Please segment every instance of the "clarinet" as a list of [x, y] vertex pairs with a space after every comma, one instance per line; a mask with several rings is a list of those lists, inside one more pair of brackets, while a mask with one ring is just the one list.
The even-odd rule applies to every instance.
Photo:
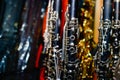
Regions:
[[61, 0], [55, 0], [54, 7], [54, 11], [56, 18], [57, 19], [53, 21], [54, 28], [55, 28], [53, 33], [54, 37], [53, 35], [53, 41], [52, 39], [53, 43], [52, 46], [53, 44], [53, 53], [54, 59], [55, 71], [56, 75], [55, 73], [56, 79], [57, 80], [61, 80], [60, 76], [61, 78], [62, 66], [62, 59], [61, 61], [62, 55], [62, 49], [59, 47], [61, 47], [60, 44], [60, 33], [59, 35], [60, 31], [59, 33], [60, 27], [60, 17], [59, 19], [60, 15], [60, 12], [61, 8], [60, 10], [61, 4]]
[[77, 36], [78, 24], [78, 18], [75, 17], [77, 17], [76, 15], [76, 11], [77, 9], [76, 8], [77, 0], [70, 0], [69, 10], [68, 8], [66, 11], [66, 20], [64, 28], [63, 39], [63, 46], [64, 44], [63, 48], [63, 51], [62, 51], [64, 55], [64, 68], [63, 70], [64, 74], [63, 78], [65, 78], [62, 80], [78, 80], [79, 71], [78, 67], [79, 65], [79, 61], [76, 56], [77, 52], [77, 42], [76, 44], [77, 40]]
[[99, 30], [100, 35], [99, 40], [98, 50], [97, 55], [97, 65], [96, 63], [97, 67], [95, 68], [97, 68], [98, 78], [100, 80], [109, 80], [111, 77], [110, 73], [111, 73], [109, 69], [110, 59], [111, 52], [110, 51], [110, 34], [112, 23], [112, 0], [104, 0], [103, 3], [103, 13], [102, 11], [103, 16], [100, 18], [102, 18]]
[[120, 56], [120, 53], [119, 55], [120, 51], [120, 40], [119, 39], [120, 35], [119, 37], [120, 23], [120, 0], [114, 0], [114, 9], [113, 13], [114, 11], [113, 18], [114, 16], [113, 20], [112, 33], [111, 37], [112, 35], [112, 44], [111, 42], [112, 46], [112, 50], [111, 50], [113, 57], [112, 55], [113, 62], [112, 66], [113, 80], [118, 80], [118, 78], [119, 80], [118, 75], [120, 75], [119, 70], [120, 72], [119, 64], [120, 66], [120, 58], [119, 60]]
[[[18, 63], [18, 67], [17, 65], [18, 71], [22, 72], [26, 69], [27, 65], [28, 57], [30, 56], [27, 52], [28, 49], [30, 45], [29, 44], [29, 39], [27, 39], [26, 35], [27, 35], [26, 31], [27, 32], [26, 30], [28, 30], [28, 15], [30, 8], [30, 0], [26, 0], [24, 8], [25, 8], [25, 9], [22, 14], [23, 16], [24, 14], [23, 18], [23, 22], [21, 26], [20, 33], [20, 42], [18, 48], [18, 53], [19, 51], [18, 55], [19, 53]], [[26, 50], [23, 49], [27, 48], [26, 49]]]
[[[60, 80], [61, 70], [60, 71], [61, 67], [61, 51], [59, 43], [59, 37], [60, 39], [59, 32], [59, 25], [60, 21], [59, 18], [60, 4], [60, 0], [54, 0], [56, 1], [52, 0], [49, 0], [48, 9], [48, 13], [47, 18], [48, 16], [47, 25], [47, 29], [45, 34], [44, 35], [45, 39], [46, 37], [46, 44], [45, 42], [46, 50], [46, 54], [48, 55], [47, 59], [48, 58], [47, 62], [46, 66], [47, 64], [47, 69], [46, 74], [47, 72], [46, 76], [46, 79], [51, 80]], [[47, 36], [47, 37], [45, 36], [46, 34]], [[48, 38], [48, 42], [47, 40]]]
[[24, 2], [24, 0], [20, 0], [22, 1], [18, 0], [17, 1], [15, 0], [1, 0], [3, 1], [2, 3], [4, 4], [1, 4], [5, 7], [1, 7], [4, 9], [1, 9], [0, 11], [2, 10], [2, 13], [0, 18], [2, 19], [0, 30], [0, 45], [3, 45], [0, 48], [0, 74], [2, 74], [6, 72], [15, 72], [16, 70], [17, 63], [16, 58], [17, 58], [17, 54], [15, 54], [16, 50], [16, 46], [18, 37], [18, 28], [20, 16], [21, 14], [19, 13], [21, 13]]

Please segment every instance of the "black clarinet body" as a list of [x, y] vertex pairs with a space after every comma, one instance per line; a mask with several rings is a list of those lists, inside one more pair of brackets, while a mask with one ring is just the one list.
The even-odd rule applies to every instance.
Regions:
[[103, 10], [102, 14], [104, 14], [100, 16], [102, 16], [101, 24], [99, 30], [100, 35], [99, 42], [99, 50], [97, 54], [98, 56], [97, 66], [98, 65], [97, 67], [98, 69], [97, 68], [98, 72], [97, 70], [98, 75], [98, 79], [101, 80], [109, 80], [111, 77], [110, 72], [111, 74], [111, 70], [109, 70], [110, 58], [111, 53], [110, 50], [110, 45], [111, 47], [110, 42], [110, 35], [112, 23], [112, 2], [114, 1], [110, 0], [104, 0], [103, 3]]
[[114, 0], [114, 8], [113, 21], [112, 34], [113, 41], [111, 42], [113, 42], [112, 47], [113, 45], [113, 51], [114, 49], [113, 54], [119, 54], [119, 36], [120, 22], [120, 1], [118, 0]]
[[62, 56], [61, 52], [60, 37], [60, 33], [59, 35], [60, 31], [59, 33], [60, 29], [60, 18], [61, 4], [61, 0], [54, 0], [53, 9], [54, 14], [53, 17], [54, 17], [53, 24], [54, 29], [53, 30], [53, 35], [52, 33], [53, 36], [52, 37], [53, 41], [52, 39], [53, 53], [54, 61], [55, 75], [55, 80], [60, 80], [62, 69], [62, 67], [61, 54]]
[[[29, 44], [25, 43], [27, 42], [27, 38], [28, 32], [27, 34], [28, 31], [26, 30], [29, 30], [28, 23], [28, 16], [30, 9], [31, 4], [30, 6], [30, 0], [26, 0], [24, 8], [26, 9], [22, 12], [23, 17], [21, 18], [23, 18], [22, 21], [23, 21], [21, 26], [20, 33], [20, 42], [18, 48], [18, 55], [19, 53], [18, 62], [18, 68], [17, 66], [18, 70], [18, 71], [23, 72], [24, 70], [27, 66], [27, 61], [26, 63], [25, 58], [27, 54], [27, 50], [25, 51], [23, 50], [27, 47], [25, 46]], [[29, 41], [28, 40], [28, 42], [29, 42]], [[23, 55], [24, 55], [24, 56], [23, 57]]]
[[114, 5], [113, 18], [112, 34], [111, 37], [112, 35], [112, 44], [111, 42], [112, 48], [112, 52], [111, 50], [113, 57], [112, 56], [113, 61], [112, 68], [113, 76], [113, 80], [118, 80], [119, 79], [118, 76], [120, 76], [119, 72], [120, 70], [120, 68], [118, 67], [120, 64], [120, 58], [119, 60], [120, 56], [119, 58], [120, 54], [120, 41], [119, 37], [120, 37], [119, 33], [120, 27], [120, 0], [114, 0]]
[[60, 10], [61, 0], [49, 0], [48, 9], [48, 13], [47, 17], [48, 15], [47, 22], [47, 26], [46, 26], [48, 30], [49, 31], [45, 33], [48, 33], [49, 38], [47, 39], [49, 40], [47, 44], [47, 52], [48, 58], [46, 66], [47, 68], [46, 79], [51, 80], [60, 80], [61, 72], [61, 65], [62, 67], [61, 56], [60, 41], [59, 42], [60, 38], [59, 33], [60, 29], [59, 31], [60, 25], [60, 20], [59, 16]]
[[65, 42], [64, 45], [65, 43], [64, 53], [62, 54], [66, 55], [64, 57], [64, 80], [78, 80], [78, 75], [79, 75], [78, 71], [79, 71], [78, 67], [79, 65], [79, 61], [76, 56], [77, 52], [77, 37], [78, 33], [77, 35], [78, 30], [77, 32], [78, 28], [78, 24], [77, 11], [77, 7], [76, 9], [77, 4], [77, 0], [69, 0], [68, 13], [66, 13], [67, 20], [65, 26], [63, 27], [65, 27], [63, 35], [65, 39], [64, 38]]
[[109, 41], [110, 37], [110, 30], [112, 23], [112, 0], [105, 0], [103, 3], [103, 7], [104, 5], [103, 10], [103, 26], [102, 24], [103, 28], [101, 28], [102, 34], [103, 35], [102, 38], [102, 46], [103, 50], [102, 53], [104, 57], [101, 57], [102, 62], [103, 61], [106, 61], [108, 58], [108, 56], [110, 52], [109, 48], [110, 50], [110, 39]]

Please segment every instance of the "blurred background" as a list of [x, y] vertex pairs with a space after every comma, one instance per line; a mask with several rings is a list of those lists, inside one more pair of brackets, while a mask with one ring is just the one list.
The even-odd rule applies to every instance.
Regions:
[[[49, 1], [51, 0], [0, 0], [0, 80], [50, 80], [46, 78], [46, 73], [47, 75], [46, 69], [48, 69], [46, 62], [46, 60], [51, 55], [45, 54], [47, 53], [46, 44], [46, 39], [45, 34], [47, 30], [47, 26], [48, 26], [51, 15], [49, 15]], [[100, 39], [104, 33], [101, 36], [99, 32], [99, 27], [105, 24], [101, 22], [101, 18], [104, 19], [102, 12], [104, 13], [102, 9], [103, 9], [103, 1], [105, 4], [105, 0], [52, 0], [54, 5], [59, 1], [59, 5], [53, 6], [53, 11], [59, 9], [58, 12], [58, 16], [59, 20], [57, 25], [56, 28], [60, 27], [57, 33], [56, 31], [56, 35], [58, 32], [59, 36], [59, 42], [57, 42], [57, 45], [59, 45], [60, 49], [65, 49], [63, 48], [64, 42], [64, 26], [67, 20], [66, 15], [67, 7], [69, 4], [71, 5], [75, 3], [76, 4], [71, 7], [74, 8], [68, 11], [70, 16], [75, 13], [75, 15], [78, 20], [78, 31], [77, 36], [78, 36], [75, 42], [74, 43], [76, 44], [77, 48], [76, 58], [79, 59], [79, 69], [80, 71], [78, 76], [79, 76], [78, 80], [114, 80], [108, 72], [107, 77], [106, 79], [106, 76], [101, 78], [99, 75], [102, 75], [99, 73], [97, 73], [98, 67], [95, 66], [101, 64], [95, 62], [96, 58], [96, 53], [99, 52], [99, 48], [98, 50], [100, 44], [104, 46], [104, 44], [99, 41], [104, 39]], [[108, 2], [111, 1], [115, 1], [117, 2], [114, 6], [118, 4], [117, 11], [120, 13], [119, 7], [120, 1], [114, 0], [108, 0]], [[107, 71], [111, 71], [110, 65], [110, 63], [113, 67], [115, 65], [111, 62], [115, 60], [112, 56], [112, 61], [108, 64], [110, 69]], [[119, 49], [120, 45], [117, 46], [119, 47], [114, 50], [118, 50], [116, 54], [120, 53]], [[118, 38], [119, 38], [119, 34], [116, 38], [117, 42], [120, 42]], [[116, 52], [110, 52], [111, 56]], [[75, 80], [77, 79], [64, 79], [66, 80]], [[113, 38], [110, 38], [106, 40], [108, 40], [112, 39], [114, 43]], [[118, 24], [116, 25], [120, 25], [119, 20], [119, 19], [118, 20]], [[55, 79], [49, 79], [51, 80], [57, 80], [56, 77]], [[48, 42], [50, 37], [48, 37], [47, 36]], [[119, 18], [120, 14], [119, 13], [118, 15], [118, 19]], [[110, 49], [114, 51], [113, 47]], [[47, 64], [50, 61], [48, 60], [47, 60]], [[52, 25], [55, 25], [54, 21]], [[110, 56], [106, 58], [110, 58], [110, 60], [111, 60]], [[56, 67], [52, 65], [53, 66], [48, 66], [51, 67]], [[109, 10], [104, 7], [105, 9], [109, 11]], [[75, 11], [73, 13], [71, 10]], [[61, 80], [64, 80], [62, 77]], [[61, 60], [60, 63], [62, 63]], [[120, 79], [115, 79], [118, 80]]]

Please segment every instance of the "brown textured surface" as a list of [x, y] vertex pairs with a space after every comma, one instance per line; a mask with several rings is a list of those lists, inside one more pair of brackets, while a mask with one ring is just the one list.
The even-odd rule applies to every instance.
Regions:
[[101, 8], [103, 4], [103, 0], [96, 0], [95, 9], [95, 16], [94, 29], [94, 40], [97, 44], [98, 43], [98, 39], [99, 33], [98, 29], [100, 24], [100, 18]]

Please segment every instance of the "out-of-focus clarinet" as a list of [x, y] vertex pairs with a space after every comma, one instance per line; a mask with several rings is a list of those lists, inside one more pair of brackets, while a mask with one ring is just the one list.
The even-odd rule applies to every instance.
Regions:
[[104, 0], [103, 3], [103, 15], [100, 26], [99, 30], [100, 34], [99, 43], [98, 48], [99, 46], [97, 54], [97, 67], [98, 79], [101, 80], [110, 80], [111, 78], [110, 70], [111, 71], [110, 69], [109, 71], [109, 65], [111, 60], [110, 59], [111, 52], [110, 51], [110, 46], [111, 48], [110, 43], [110, 34], [112, 23], [112, 0]]
[[23, 21], [22, 26], [20, 30], [20, 34], [21, 32], [20, 36], [21, 34], [20, 41], [18, 48], [19, 55], [18, 62], [18, 67], [17, 65], [18, 71], [22, 72], [26, 69], [27, 65], [27, 62], [29, 58], [30, 54], [27, 52], [29, 48], [29, 40], [31, 39], [27, 39], [26, 34], [27, 34], [26, 31], [27, 33], [26, 29], [26, 27], [28, 31], [28, 15], [30, 8], [30, 0], [26, 0], [24, 9], [25, 9], [23, 13], [21, 14], [25, 16], [23, 16]]
[[77, 52], [77, 40], [78, 24], [78, 18], [76, 16], [76, 10], [77, 10], [76, 8], [77, 0], [70, 0], [70, 8], [65, 11], [67, 11], [66, 14], [66, 22], [64, 27], [63, 38], [63, 46], [64, 44], [63, 49], [63, 51], [62, 51], [64, 55], [64, 66], [63, 70], [64, 74], [63, 77], [64, 79], [62, 80], [78, 80], [79, 70], [78, 65], [79, 67], [79, 61], [76, 56]]
[[[18, 0], [17, 1], [15, 0], [2, 0], [2, 3], [4, 3], [0, 5], [3, 7], [1, 7], [2, 9], [0, 11], [2, 10], [2, 12], [0, 16], [0, 18], [2, 19], [2, 23], [1, 21], [0, 26], [1, 24], [0, 29], [0, 45], [3, 45], [1, 46], [0, 47], [0, 77], [2, 72], [2, 74], [7, 72], [9, 73], [10, 72], [14, 72], [16, 71], [16, 67], [17, 63], [16, 62], [16, 58], [17, 54], [15, 54], [17, 41], [18, 37], [18, 29], [19, 21], [21, 14], [22, 9], [24, 2], [24, 0], [20, 0], [22, 1]], [[9, 78], [8, 76], [10, 75], [7, 75], [7, 78]], [[6, 75], [5, 78], [3, 79], [6, 79]]]
[[47, 74], [46, 79], [51, 80], [60, 80], [61, 70], [60, 71], [62, 63], [61, 62], [61, 50], [59, 44], [60, 44], [59, 41], [60, 36], [59, 35], [59, 30], [60, 22], [59, 18], [60, 6], [60, 0], [54, 0], [56, 1], [52, 0], [49, 0], [48, 9], [48, 13], [47, 18], [48, 16], [47, 27], [47, 32], [48, 38], [47, 36], [48, 42], [46, 45], [48, 46], [46, 48], [48, 57], [46, 58], [48, 58], [47, 63]]
[[113, 18], [114, 16], [113, 20], [112, 33], [112, 45], [111, 43], [112, 47], [111, 51], [113, 56], [112, 57], [113, 61], [112, 65], [113, 79], [114, 80], [118, 80], [120, 75], [119, 71], [120, 73], [120, 66], [119, 68], [120, 64], [120, 42], [119, 37], [120, 37], [119, 33], [120, 27], [120, 0], [114, 0], [114, 11]]

